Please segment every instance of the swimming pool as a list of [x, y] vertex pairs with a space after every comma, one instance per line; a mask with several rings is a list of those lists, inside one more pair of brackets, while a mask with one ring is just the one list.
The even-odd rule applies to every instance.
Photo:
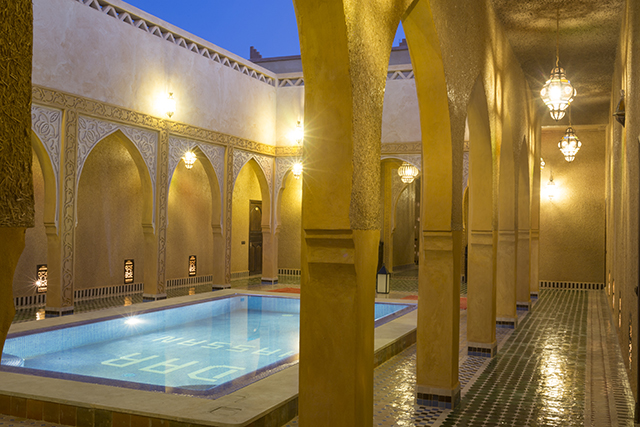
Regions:
[[[299, 326], [299, 299], [251, 295], [232, 295], [226, 297], [140, 312], [125, 317], [121, 316], [8, 335], [4, 352], [24, 361], [22, 366], [7, 366], [9, 359], [3, 356], [3, 371], [22, 373], [139, 389], [204, 396], [214, 398], [239, 388], [297, 362]], [[414, 309], [413, 304], [376, 303], [375, 312], [376, 323], [380, 324]]]

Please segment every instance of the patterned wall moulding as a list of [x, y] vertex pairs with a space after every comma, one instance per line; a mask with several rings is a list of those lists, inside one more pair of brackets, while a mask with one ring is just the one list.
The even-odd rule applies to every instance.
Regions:
[[59, 218], [60, 173], [61, 127], [62, 129], [62, 111], [57, 109], [50, 108], [32, 104], [31, 110], [32, 130], [38, 138], [44, 147], [48, 155], [55, 179], [56, 204], [55, 209], [55, 224], [57, 229]]
[[[298, 76], [290, 76], [283, 78], [279, 78], [277, 85], [279, 88], [286, 87], [303, 87], [305, 83], [302, 75]], [[404, 70], [393, 70], [388, 72], [387, 76], [387, 80], [410, 80], [415, 79], [415, 77], [412, 69], [409, 68]]]
[[381, 154], [381, 160], [390, 159], [396, 159], [400, 160], [405, 161], [415, 166], [420, 171], [422, 170], [421, 155], [419, 154], [409, 154], [398, 153], [394, 154]]
[[242, 168], [250, 159], [254, 159], [258, 164], [262, 170], [268, 184], [269, 194], [273, 194], [272, 177], [272, 173], [274, 165], [274, 158], [240, 150], [234, 150], [233, 155], [233, 184], [234, 186], [239, 173]]
[[381, 148], [381, 154], [416, 154], [420, 155], [422, 151], [422, 145], [420, 141], [416, 142], [396, 143], [382, 143]]
[[203, 152], [213, 167], [219, 186], [221, 201], [223, 196], [224, 168], [224, 163], [225, 147], [197, 141], [174, 137], [169, 137], [169, 159], [168, 182], [169, 184], [176, 168], [185, 152], [197, 147]]
[[255, 68], [248, 64], [245, 64], [230, 56], [224, 54], [218, 51], [218, 46], [208, 43], [208, 47], [203, 43], [197, 42], [177, 32], [168, 30], [149, 19], [142, 18], [131, 12], [124, 9], [120, 6], [115, 6], [104, 0], [77, 0], [78, 2], [101, 12], [105, 15], [116, 19], [124, 23], [185, 49], [219, 64], [230, 68], [258, 81], [265, 83], [271, 86], [275, 86], [275, 78]]

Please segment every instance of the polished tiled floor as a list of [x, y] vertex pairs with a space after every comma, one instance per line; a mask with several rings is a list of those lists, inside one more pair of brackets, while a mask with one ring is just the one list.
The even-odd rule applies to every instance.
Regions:
[[[460, 406], [453, 411], [417, 406], [414, 401], [416, 350], [414, 345], [377, 368], [374, 373], [374, 426], [393, 426], [632, 426], [633, 400], [605, 297], [604, 291], [570, 291], [548, 290], [543, 292], [530, 313], [519, 310], [520, 323], [517, 329], [496, 328], [499, 354], [493, 360], [465, 355], [467, 313], [462, 309], [460, 317], [460, 380], [463, 397]], [[417, 269], [392, 276], [390, 298], [402, 298], [417, 294]], [[258, 277], [232, 281], [233, 289], [264, 290], [299, 287], [299, 277], [281, 275], [279, 285], [260, 285]], [[77, 312], [88, 311], [139, 302], [140, 296], [96, 300], [75, 305]], [[19, 426], [53, 426], [48, 423], [0, 416], [0, 427]], [[205, 292], [209, 290], [205, 287], [184, 288], [169, 292], [171, 296]], [[36, 310], [21, 310], [15, 321], [34, 320], [38, 315]], [[285, 426], [297, 426], [297, 419]], [[466, 294], [466, 287], [462, 286], [461, 294]]]

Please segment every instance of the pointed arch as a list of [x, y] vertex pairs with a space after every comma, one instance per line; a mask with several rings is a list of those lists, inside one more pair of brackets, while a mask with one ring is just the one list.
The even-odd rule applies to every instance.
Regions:
[[44, 145], [35, 132], [31, 132], [31, 137], [32, 147], [38, 159], [44, 180], [44, 220], [45, 224], [49, 224], [54, 225], [57, 230], [58, 216], [58, 187], [55, 173], [52, 161]]

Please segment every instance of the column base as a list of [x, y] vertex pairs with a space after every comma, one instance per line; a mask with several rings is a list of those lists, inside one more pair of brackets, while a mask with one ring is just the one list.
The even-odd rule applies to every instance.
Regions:
[[523, 310], [527, 311], [530, 310], [531, 304], [531, 302], [516, 302], [516, 309], [519, 310]]
[[496, 326], [502, 328], [514, 329], [517, 327], [518, 319], [517, 317], [513, 318], [505, 317], [498, 317], [500, 318], [496, 318]]
[[229, 289], [231, 288], [230, 284], [213, 284], [212, 287], [212, 291], [220, 290]]
[[167, 294], [143, 294], [143, 302], [150, 302], [167, 299]]
[[70, 306], [66, 307], [45, 307], [45, 318], [60, 317], [74, 314], [74, 306]]
[[497, 352], [497, 340], [492, 343], [484, 343], [468, 342], [468, 355], [471, 356], [484, 357], [491, 358], [495, 356]]
[[270, 285], [277, 284], [278, 282], [278, 278], [268, 278], [262, 277], [261, 282], [261, 284], [266, 284]]
[[416, 385], [416, 402], [418, 405], [425, 406], [436, 407], [444, 409], [454, 409], [460, 404], [460, 388], [459, 384], [454, 390], [442, 389]]

